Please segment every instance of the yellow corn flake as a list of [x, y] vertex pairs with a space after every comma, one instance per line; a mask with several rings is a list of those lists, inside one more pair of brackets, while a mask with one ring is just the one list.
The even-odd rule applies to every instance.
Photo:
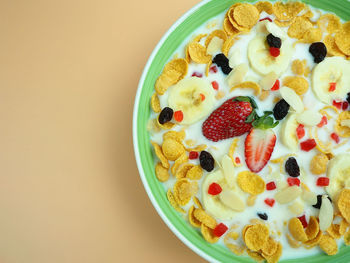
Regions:
[[328, 235], [323, 235], [320, 240], [319, 243], [320, 248], [328, 255], [335, 255], [338, 251], [338, 247], [336, 242], [335, 239]]
[[333, 224], [327, 229], [327, 233], [332, 237], [335, 239], [339, 239], [341, 236], [340, 232], [339, 234], [340, 229], [340, 225], [338, 224]]
[[322, 153], [318, 153], [320, 154], [316, 154], [312, 159], [310, 163], [310, 170], [313, 174], [318, 175], [325, 173], [326, 171], [329, 160], [326, 154]]
[[159, 95], [163, 95], [169, 87], [175, 84], [179, 81], [181, 77], [181, 73], [175, 70], [169, 70], [164, 72], [157, 78], [155, 85], [155, 90]]
[[185, 50], [185, 59], [188, 64], [189, 62], [190, 64], [191, 60], [188, 47], [190, 46], [188, 45], [186, 45]]
[[350, 244], [350, 228], [344, 235], [344, 239], [345, 245], [349, 246]]
[[203, 173], [203, 171], [200, 165], [196, 165], [189, 169], [189, 170], [186, 175], [186, 177], [192, 180], [198, 180], [202, 177]]
[[309, 220], [309, 222], [307, 228], [306, 227], [305, 232], [307, 236], [308, 240], [314, 239], [317, 235], [320, 229], [319, 228], [319, 224], [317, 220], [314, 216], [311, 216]]
[[340, 235], [344, 235], [345, 234], [348, 227], [349, 227], [349, 223], [344, 219], [343, 218], [340, 224], [339, 231]]
[[218, 237], [213, 234], [213, 229], [210, 228], [204, 224], [202, 224], [201, 227], [201, 231], [202, 235], [206, 241], [210, 243], [214, 243], [218, 242], [219, 238], [220, 237]]
[[254, 206], [257, 196], [258, 195], [249, 195], [249, 197], [247, 199], [247, 206]]
[[232, 161], [234, 162], [234, 160], [233, 156], [238, 144], [239, 140], [238, 138], [234, 138], [232, 142], [229, 149], [229, 153], [228, 154]]
[[282, 246], [280, 242], [277, 242], [277, 247], [275, 251], [272, 255], [267, 255], [264, 253], [261, 255], [266, 259], [267, 263], [277, 263], [279, 260], [282, 254]]
[[319, 244], [319, 242], [323, 235], [323, 232], [320, 230], [317, 234], [315, 238], [312, 239], [307, 241], [303, 244], [306, 249], [310, 249], [314, 247]]
[[147, 124], [147, 127], [146, 127], [148, 131], [155, 133], [160, 131], [161, 130], [158, 124], [158, 123], [157, 119], [150, 119]]
[[216, 37], [220, 38], [221, 39], [225, 42], [226, 38], [227, 40], [227, 35], [225, 31], [223, 30], [216, 30], [212, 31], [208, 37], [207, 37], [205, 41], [205, 45], [207, 48], [213, 38]]
[[188, 157], [186, 153], [184, 153], [177, 159], [176, 159], [172, 167], [171, 166], [171, 171], [173, 175], [175, 175], [178, 168], [183, 164], [187, 162], [188, 162]]
[[262, 102], [263, 101], [267, 99], [270, 93], [268, 92], [270, 91], [264, 90], [263, 90], [260, 95], [259, 98]]
[[199, 199], [195, 196], [193, 198], [194, 205], [195, 204], [198, 208], [203, 209], [203, 207]]
[[171, 206], [177, 211], [181, 213], [185, 213], [185, 210], [180, 207], [176, 201], [174, 195], [171, 190], [170, 188], [167, 192], [167, 198]]
[[257, 251], [261, 249], [267, 241], [269, 237], [269, 231], [267, 227], [265, 225], [261, 224], [255, 224], [257, 225], [253, 225], [250, 227], [245, 231], [244, 240], [245, 243], [248, 248], [253, 251]]
[[303, 36], [301, 42], [304, 43], [310, 43], [317, 42], [321, 41], [323, 32], [322, 34], [322, 32], [321, 29], [317, 28], [311, 28], [307, 30]]
[[288, 234], [286, 234], [287, 240], [289, 245], [293, 248], [299, 248], [301, 246], [301, 242], [300, 242], [296, 240]]
[[326, 31], [331, 34], [334, 33], [335, 33], [341, 29], [342, 25], [340, 21], [340, 18], [338, 17], [333, 14], [323, 14], [325, 15], [321, 15], [319, 19], [317, 21], [317, 25], [322, 31]]
[[237, 232], [232, 231], [230, 232], [226, 235], [226, 236], [234, 240], [237, 240], [239, 237], [239, 233]]
[[162, 166], [166, 168], [167, 170], [170, 166], [168, 160], [163, 154], [161, 147], [155, 142], [151, 142], [152, 146], [153, 145], [155, 152], [156, 156], [158, 157], [161, 162]]
[[177, 181], [174, 186], [174, 196], [177, 203], [182, 206], [186, 205], [190, 200], [191, 200], [192, 196], [196, 194], [198, 190], [198, 184], [195, 182], [191, 182], [186, 179], [187, 178], [182, 178]]
[[219, 100], [225, 96], [225, 92], [220, 90], [219, 90], [216, 95], [215, 97], [218, 101]]
[[200, 44], [196, 42], [191, 42], [188, 47], [189, 53], [190, 56], [193, 61], [199, 64], [205, 64], [209, 63], [210, 60], [211, 62], [211, 56], [207, 54], [206, 49], [205, 47]]
[[288, 226], [289, 232], [291, 233], [292, 237], [298, 241], [304, 242], [308, 240], [307, 236], [305, 232], [302, 224], [298, 218], [294, 217], [295, 218], [290, 219]]
[[175, 177], [178, 179], [185, 178], [187, 174], [188, 171], [193, 167], [194, 167], [194, 164], [189, 163], [185, 163], [181, 165], [177, 170], [175, 174]]
[[297, 17], [294, 21], [290, 26], [287, 32], [290, 37], [298, 39], [302, 39], [304, 35], [309, 29], [313, 28], [313, 27], [312, 23], [308, 20], [302, 17]]
[[223, 28], [227, 35], [229, 36], [233, 36], [233, 37], [239, 33], [240, 31], [234, 27], [233, 26], [230, 21], [228, 17], [226, 17], [223, 22]]
[[243, 191], [248, 193], [252, 195], [257, 195], [262, 193], [265, 189], [265, 183], [263, 179], [258, 175], [252, 172], [248, 171], [242, 171], [244, 172], [240, 172], [237, 176], [237, 182], [239, 186]]
[[298, 15], [306, 6], [306, 5], [300, 2], [289, 2], [285, 3], [281, 2], [275, 2], [273, 6], [273, 11], [275, 15], [278, 20], [290, 20]]
[[343, 218], [346, 219], [347, 222], [350, 222], [350, 189], [343, 189], [340, 193], [338, 199], [337, 204], [340, 212]]
[[230, 91], [231, 92], [236, 89], [240, 88], [241, 89], [253, 89], [256, 96], [259, 96], [261, 92], [261, 88], [256, 82], [250, 81], [245, 81], [231, 88]]
[[239, 25], [244, 27], [247, 28], [251, 28], [258, 22], [259, 18], [259, 12], [257, 8], [253, 5], [251, 4], [244, 3], [242, 4], [237, 6], [234, 10], [233, 16], [235, 20]]
[[179, 80], [180, 80], [186, 76], [188, 69], [188, 64], [186, 60], [182, 58], [177, 58], [179, 59], [174, 59], [169, 62], [164, 66], [163, 73], [166, 72], [173, 70], [174, 70], [179, 73], [180, 73], [180, 77]]
[[305, 58], [304, 60], [302, 60], [297, 59], [293, 61], [292, 64], [291, 68], [293, 73], [297, 75], [303, 75], [305, 71], [306, 62]]
[[260, 1], [254, 4], [256, 8], [257, 8], [259, 13], [263, 12], [264, 11], [270, 15], [273, 13], [273, 7], [271, 3], [272, 2], [264, 1]]
[[191, 225], [195, 227], [199, 227], [197, 228], [201, 227], [201, 222], [195, 218], [194, 213], [195, 207], [193, 206], [192, 205], [188, 212], [188, 219]]
[[267, 243], [266, 241], [261, 249], [263, 254], [264, 255], [270, 256], [273, 255], [275, 253], [278, 247], [278, 243], [272, 238], [270, 236], [267, 241]]
[[275, 20], [274, 21], [275, 24], [280, 27], [287, 27], [291, 25], [294, 21], [295, 20], [294, 18], [288, 21], [281, 21], [277, 19]]
[[288, 87], [294, 90], [298, 95], [302, 95], [306, 93], [309, 87], [309, 83], [308, 82], [305, 78], [297, 76], [288, 76], [283, 79], [283, 85]]
[[171, 138], [167, 138], [167, 139], [163, 141], [162, 147], [162, 151], [165, 157], [169, 160], [174, 161], [180, 157], [181, 155], [185, 153], [185, 149], [183, 145], [176, 140]]
[[350, 111], [344, 111], [339, 114], [335, 124], [334, 128], [338, 135], [342, 137], [350, 137], [350, 127], [346, 126], [342, 126], [342, 121], [349, 120], [350, 120]]
[[350, 55], [350, 21], [343, 24], [341, 29], [335, 34], [335, 40], [336, 44], [343, 53], [347, 55]]
[[156, 113], [160, 113], [161, 112], [161, 108], [159, 99], [157, 93], [154, 93], [151, 98], [151, 104], [150, 102], [152, 110]]
[[163, 134], [163, 141], [167, 140], [168, 139], [173, 139], [180, 143], [184, 140], [185, 136], [185, 131], [183, 130], [179, 131], [180, 132], [176, 131], [169, 131]]
[[212, 61], [209, 61], [206, 66], [205, 71], [205, 76], [208, 76], [209, 74], [210, 66], [212, 65]]
[[202, 209], [199, 208], [194, 210], [194, 214], [195, 218], [201, 222], [204, 225], [212, 229], [214, 229], [215, 228], [217, 224], [215, 219], [209, 215]]
[[311, 72], [311, 69], [308, 67], [305, 68], [304, 76], [307, 77], [308, 77]]
[[261, 256], [258, 252], [252, 251], [248, 249], [247, 250], [247, 254], [253, 259], [258, 262], [264, 261], [264, 257]]
[[234, 254], [239, 256], [243, 254], [245, 251], [245, 247], [243, 246], [241, 246], [234, 244], [226, 242], [225, 244], [230, 251], [234, 253]]
[[255, 224], [261, 224], [262, 222], [262, 220], [255, 218], [253, 218], [249, 220], [250, 223], [254, 225]]
[[228, 55], [230, 49], [233, 45], [237, 39], [236, 37], [235, 39], [235, 35], [231, 35], [233, 36], [228, 37], [224, 43], [223, 42], [222, 51], [224, 55], [225, 53], [225, 56], [229, 56]]
[[160, 182], [164, 182], [168, 180], [170, 176], [167, 168], [163, 167], [164, 166], [160, 163], [162, 162], [158, 162], [155, 168], [155, 173], [157, 178]]
[[193, 148], [186, 148], [186, 151], [191, 152], [191, 151], [195, 151], [200, 152], [206, 149], [207, 147], [208, 146], [204, 144], [200, 144]]
[[190, 147], [193, 147], [196, 143], [196, 141], [191, 139], [187, 139], [189, 140], [185, 140], [185, 144]]
[[161, 124], [159, 123], [159, 119], [157, 116], [157, 126], [161, 129], [168, 130], [173, 128], [176, 124], [172, 122], [167, 122], [163, 124]]

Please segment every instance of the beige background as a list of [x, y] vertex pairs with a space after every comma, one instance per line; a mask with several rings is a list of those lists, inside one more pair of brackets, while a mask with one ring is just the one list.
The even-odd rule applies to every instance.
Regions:
[[49, 1], [45, 0], [21, 1], [10, 1], [0, 0], [0, 213], [0, 263], [131, 262], [205, 262], [173, 235], [159, 217], [149, 201], [139, 178], [133, 154], [131, 126], [133, 102], [139, 78], [149, 55], [165, 31], [187, 10], [200, 0], [101, 1], [77, 0]]

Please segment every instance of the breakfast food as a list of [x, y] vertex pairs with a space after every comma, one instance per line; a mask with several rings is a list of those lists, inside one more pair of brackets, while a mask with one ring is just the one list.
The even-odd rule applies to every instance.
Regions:
[[236, 3], [198, 29], [191, 38], [180, 46], [172, 58], [164, 66], [156, 81], [150, 104], [152, 111], [148, 125], [155, 156], [155, 176], [164, 186], [164, 193], [175, 210], [184, 215], [189, 224], [198, 230], [208, 243], [220, 243], [236, 255], [247, 255], [258, 261], [276, 262], [280, 260], [322, 253], [329, 255], [337, 254], [341, 244], [350, 245], [350, 148], [348, 143], [350, 135], [350, 47], [350, 26], [348, 22], [343, 23], [337, 16], [312, 8], [301, 2], [273, 3], [262, 1], [254, 4]]

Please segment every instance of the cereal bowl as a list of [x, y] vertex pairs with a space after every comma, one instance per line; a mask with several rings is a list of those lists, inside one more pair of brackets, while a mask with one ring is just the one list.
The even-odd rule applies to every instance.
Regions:
[[[190, 225], [184, 217], [172, 208], [168, 200], [166, 191], [162, 183], [157, 180], [154, 169], [154, 158], [152, 152], [152, 147], [149, 134], [146, 128], [150, 114], [150, 109], [149, 102], [153, 93], [155, 82], [162, 71], [163, 67], [180, 45], [187, 38], [199, 27], [212, 18], [228, 9], [230, 6], [239, 1], [214, 0], [210, 1], [204, 1], [195, 6], [180, 18], [169, 30], [163, 37], [155, 48], [146, 65], [139, 84], [135, 100], [133, 119], [133, 134], [134, 148], [137, 164], [141, 178], [147, 193], [153, 205], [160, 216], [177, 237], [195, 252], [205, 259], [211, 262], [252, 262], [251, 258], [244, 256], [238, 256], [234, 254], [221, 244], [211, 244], [205, 241], [200, 232]], [[313, 7], [332, 12], [338, 15], [342, 20], [350, 20], [350, 2], [344, 1], [309, 0], [304, 2]], [[321, 253], [316, 255], [300, 258], [281, 260], [281, 262], [297, 262], [301, 260], [305, 262], [350, 262], [350, 248], [342, 246], [337, 254], [331, 257]]]

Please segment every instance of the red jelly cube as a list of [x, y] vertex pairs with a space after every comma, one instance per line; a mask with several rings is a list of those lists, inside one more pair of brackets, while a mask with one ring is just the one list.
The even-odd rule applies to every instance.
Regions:
[[329, 88], [329, 92], [331, 92], [335, 91], [336, 87], [336, 83], [334, 82], [330, 82], [332, 83], [328, 83], [330, 84]]
[[240, 158], [238, 157], [236, 157], [235, 160], [236, 164], [240, 164], [241, 162]]
[[213, 65], [215, 66], [211, 66], [209, 70], [211, 73], [217, 73], [218, 70], [217, 66]]
[[331, 133], [330, 138], [331, 136], [331, 140], [332, 139], [338, 144], [340, 140], [339, 136], [335, 133], [333, 133], [335, 132]]
[[297, 135], [298, 139], [300, 139], [304, 137], [305, 136], [305, 132], [304, 125], [300, 124], [299, 125], [296, 130]]
[[197, 159], [199, 155], [199, 153], [195, 151], [191, 151], [189, 154], [189, 159], [194, 160], [192, 159]]
[[271, 56], [276, 57], [278, 57], [280, 54], [280, 49], [275, 47], [270, 47], [269, 51]]
[[270, 182], [266, 184], [266, 190], [272, 190], [276, 189], [276, 186], [275, 182]]
[[271, 207], [273, 207], [275, 202], [275, 200], [271, 198], [267, 198], [264, 200], [265, 204], [266, 204]]
[[272, 88], [270, 89], [273, 91], [279, 90], [280, 86], [280, 81], [277, 79], [274, 84]]
[[181, 111], [175, 111], [174, 114], [174, 118], [177, 122], [181, 122], [183, 119], [183, 112]]
[[228, 228], [225, 224], [221, 223], [217, 225], [213, 231], [213, 234], [218, 237], [221, 237], [228, 229]]
[[217, 195], [221, 193], [222, 191], [222, 189], [220, 185], [216, 183], [212, 183], [212, 185], [211, 183], [208, 189], [208, 193], [211, 195]]
[[301, 148], [303, 151], [307, 151], [307, 152], [311, 150], [316, 147], [316, 141], [313, 139], [309, 139], [301, 143], [300, 144]]
[[319, 177], [317, 180], [316, 185], [321, 187], [328, 186], [329, 184], [329, 178], [327, 177]]
[[307, 223], [305, 215], [299, 217], [298, 218], [302, 224], [305, 229], [308, 225], [308, 223]]
[[197, 72], [195, 72], [192, 74], [192, 78], [193, 76], [201, 78], [203, 75], [204, 74]]
[[211, 82], [211, 83], [214, 90], [218, 90], [219, 89], [219, 85], [217, 81], [215, 81]]
[[266, 17], [261, 19], [260, 18], [259, 22], [266, 20], [270, 21], [271, 23], [272, 21], [272, 19], [268, 17]]
[[318, 127], [322, 127], [328, 123], [327, 117], [323, 115], [323, 116], [320, 122], [317, 126]]
[[342, 102], [340, 102], [342, 101], [338, 102], [335, 100], [333, 100], [333, 106], [334, 106], [339, 109], [343, 108], [342, 107]]
[[289, 177], [288, 179], [287, 177], [287, 182], [289, 186], [293, 186], [295, 185], [300, 186], [300, 180], [297, 178]]
[[199, 94], [201, 98], [201, 101], [204, 101], [205, 99], [205, 95], [201, 93]]

